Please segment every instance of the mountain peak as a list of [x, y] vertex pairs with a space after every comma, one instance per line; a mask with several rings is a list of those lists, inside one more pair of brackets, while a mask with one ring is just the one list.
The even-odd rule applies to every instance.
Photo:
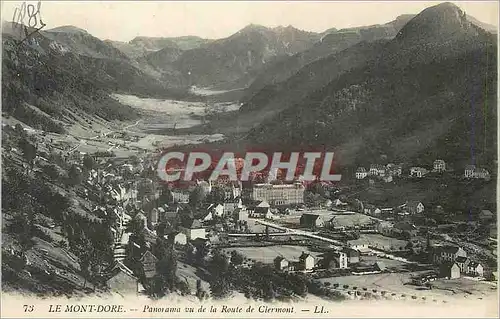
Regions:
[[241, 32], [239, 33], [251, 32], [255, 32], [255, 31], [259, 32], [263, 31], [267, 31], [270, 29], [266, 27], [261, 25], [255, 24], [253, 24], [253, 23], [246, 26], [238, 32]]
[[478, 35], [478, 31], [467, 18], [466, 14], [459, 7], [454, 4], [449, 2], [445, 2], [428, 8], [424, 10], [408, 22], [401, 30], [396, 37], [396, 41], [403, 43], [415, 44], [432, 42], [433, 43], [440, 42], [459, 37], [469, 37]]
[[62, 26], [47, 30], [45, 31], [49, 32], [53, 32], [70, 33], [76, 34], [77, 33], [82, 33], [87, 34], [89, 33], [85, 30], [72, 25], [64, 25], [66, 26]]
[[297, 29], [291, 25], [285, 26], [287, 27], [283, 26], [279, 25], [281, 26], [278, 26], [272, 29], [277, 31], [294, 30], [299, 30]]

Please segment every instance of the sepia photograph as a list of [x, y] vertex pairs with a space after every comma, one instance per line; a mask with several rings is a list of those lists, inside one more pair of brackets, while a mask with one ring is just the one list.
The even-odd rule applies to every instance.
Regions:
[[497, 197], [498, 173], [498, 1], [32, 1], [10, 0], [1, 2], [1, 110], [1, 272], [2, 318], [114, 318], [234, 318], [433, 317], [498, 318]]

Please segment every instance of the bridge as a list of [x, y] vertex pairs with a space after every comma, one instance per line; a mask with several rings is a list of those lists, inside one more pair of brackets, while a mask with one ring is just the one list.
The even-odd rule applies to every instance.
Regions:
[[249, 237], [264, 236], [268, 235], [269, 236], [289, 236], [294, 234], [287, 232], [281, 232], [279, 233], [268, 233], [270, 234], [262, 233], [233, 233], [227, 234], [227, 236], [232, 237]]

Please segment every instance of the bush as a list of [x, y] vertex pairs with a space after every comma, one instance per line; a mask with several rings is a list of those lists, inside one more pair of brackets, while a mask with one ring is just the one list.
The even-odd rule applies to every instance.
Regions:
[[181, 294], [183, 296], [192, 294], [189, 286], [185, 281], [181, 280], [179, 280], [176, 286], [177, 286], [177, 288]]

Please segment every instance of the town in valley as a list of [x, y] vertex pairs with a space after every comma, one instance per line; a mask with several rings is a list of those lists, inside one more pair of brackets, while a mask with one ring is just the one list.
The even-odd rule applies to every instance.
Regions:
[[[253, 24], [225, 39], [136, 37], [133, 42], [104, 41], [73, 25], [38, 31], [21, 43], [15, 23], [3, 28], [2, 113], [2, 292], [26, 291], [45, 296], [82, 296], [92, 294], [128, 295], [159, 299], [172, 294], [200, 301], [241, 296], [263, 304], [255, 312], [273, 314], [293, 313], [294, 309], [277, 308], [262, 302], [302, 300], [314, 295], [329, 301], [356, 300], [404, 300], [410, 303], [459, 303], [464, 300], [485, 300], [497, 296], [496, 115], [496, 34], [452, 3], [444, 3], [382, 25], [314, 33], [288, 27], [268, 28]], [[285, 179], [286, 170], [252, 173], [248, 180], [198, 178], [172, 183], [158, 177], [158, 158], [167, 151], [192, 152], [201, 150], [251, 148], [265, 141], [276, 152], [288, 152], [295, 144], [316, 146], [339, 155], [334, 171], [342, 176], [340, 181]], [[290, 32], [300, 39], [285, 46], [267, 42], [262, 57], [251, 37], [286, 39]], [[138, 312], [177, 312], [177, 305], [140, 306]], [[479, 92], [474, 101], [482, 104], [471, 111], [471, 101], [461, 102], [470, 91]], [[413, 34], [432, 19], [426, 38]], [[475, 70], [465, 60], [484, 56]], [[428, 78], [439, 78], [441, 84], [430, 87]], [[226, 313], [245, 312], [225, 305]], [[461, 22], [447, 21], [453, 12]], [[450, 47], [439, 36], [450, 36]], [[241, 43], [249, 46], [249, 51], [241, 52]], [[310, 312], [324, 312], [320, 306]]]

